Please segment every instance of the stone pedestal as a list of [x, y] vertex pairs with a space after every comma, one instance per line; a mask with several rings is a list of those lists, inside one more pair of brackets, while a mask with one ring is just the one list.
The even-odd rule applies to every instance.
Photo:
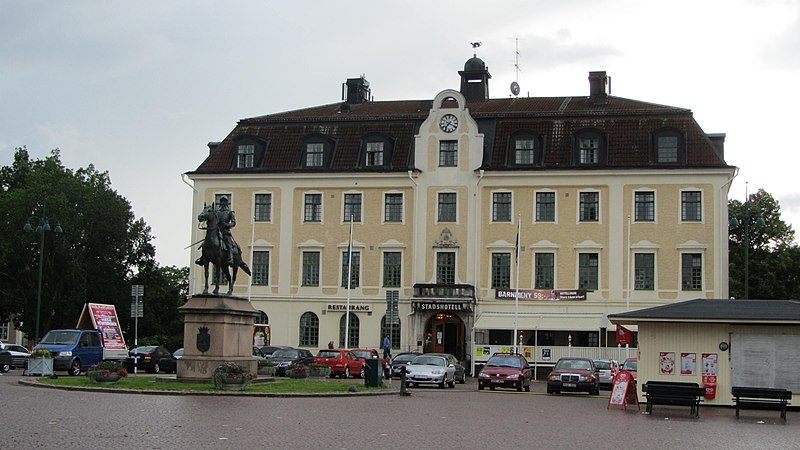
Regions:
[[184, 356], [177, 362], [177, 380], [185, 382], [210, 382], [215, 369], [223, 362], [231, 362], [246, 368], [255, 374], [257, 370], [257, 362], [252, 354], [254, 323], [259, 314], [245, 298], [223, 295], [195, 294], [179, 310], [184, 316]]

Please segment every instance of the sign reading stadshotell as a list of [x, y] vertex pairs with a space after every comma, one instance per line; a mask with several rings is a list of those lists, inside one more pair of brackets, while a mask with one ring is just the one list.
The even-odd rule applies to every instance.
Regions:
[[[352, 312], [367, 312], [371, 311], [371, 305], [367, 304], [350, 304], [348, 309]], [[347, 311], [347, 304], [327, 304], [326, 311]]]
[[496, 299], [513, 299], [518, 295], [518, 300], [545, 301], [575, 301], [586, 300], [586, 290], [521, 290], [517, 291], [508, 289], [496, 289]]

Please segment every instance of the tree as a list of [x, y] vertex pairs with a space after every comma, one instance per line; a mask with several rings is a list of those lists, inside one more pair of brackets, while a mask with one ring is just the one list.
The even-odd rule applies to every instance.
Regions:
[[129, 202], [110, 187], [109, 173], [96, 170], [93, 165], [72, 171], [62, 165], [58, 148], [43, 160], [31, 160], [25, 147], [16, 149], [12, 165], [0, 168], [0, 292], [0, 317], [13, 317], [16, 326], [32, 339], [35, 333], [40, 245], [41, 234], [23, 231], [26, 221], [35, 227], [44, 216], [52, 225], [61, 224], [63, 234], [44, 233], [43, 270], [41, 293], [40, 335], [52, 328], [74, 327], [84, 304], [90, 302], [114, 304], [119, 312], [128, 308], [130, 303], [130, 281], [133, 275], [156, 265], [150, 227], [141, 219], [135, 219]]
[[[744, 221], [748, 222], [749, 297], [760, 299], [800, 299], [800, 286], [797, 282], [800, 268], [800, 250], [794, 242], [795, 233], [791, 226], [780, 219], [780, 204], [768, 193], [762, 189], [748, 197], [744, 203], [737, 200], [728, 200], [729, 217], [740, 222], [738, 226], [729, 228], [729, 283], [730, 295], [735, 298], [744, 298], [744, 272], [745, 244]], [[757, 225], [759, 219], [763, 219], [764, 224], [763, 229]]]

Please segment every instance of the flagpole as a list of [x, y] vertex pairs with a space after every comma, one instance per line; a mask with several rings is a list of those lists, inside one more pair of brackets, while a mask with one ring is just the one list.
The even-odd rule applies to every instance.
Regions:
[[351, 213], [350, 221], [348, 245], [347, 256], [348, 263], [347, 278], [346, 312], [346, 317], [345, 335], [344, 348], [349, 348], [349, 326], [350, 304], [350, 295], [352, 276], [351, 278], [352, 262], [352, 247], [353, 225], [353, 216]]
[[519, 263], [520, 243], [521, 221], [521, 215], [518, 215], [518, 226], [515, 244], [515, 268], [516, 272], [515, 279], [515, 304], [514, 327], [514, 334], [513, 336], [514, 344], [513, 348], [515, 353], [519, 353], [517, 348], [518, 344], [518, 323], [519, 289]]
[[631, 247], [631, 216], [628, 216], [627, 239], [627, 280], [626, 307], [626, 311], [630, 310], [631, 283], [632, 275], [631, 271], [632, 269], [632, 256]]
[[[252, 217], [251, 228], [250, 255], [250, 262], [251, 266], [254, 266], [253, 262], [254, 254], [254, 232], [256, 219], [255, 214], [255, 210]], [[249, 275], [248, 280], [249, 280], [248, 285], [248, 301], [251, 302], [252, 287], [253, 281], [253, 277]]]

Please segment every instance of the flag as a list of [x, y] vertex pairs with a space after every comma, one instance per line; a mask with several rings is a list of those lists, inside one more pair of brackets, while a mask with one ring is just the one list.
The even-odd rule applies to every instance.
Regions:
[[518, 226], [515, 243], [515, 265], [518, 264], [519, 257], [520, 251], [520, 237], [521, 225], [521, 221], [518, 221]]
[[617, 344], [624, 345], [633, 345], [633, 332], [618, 324], [616, 334], [616, 340]]

